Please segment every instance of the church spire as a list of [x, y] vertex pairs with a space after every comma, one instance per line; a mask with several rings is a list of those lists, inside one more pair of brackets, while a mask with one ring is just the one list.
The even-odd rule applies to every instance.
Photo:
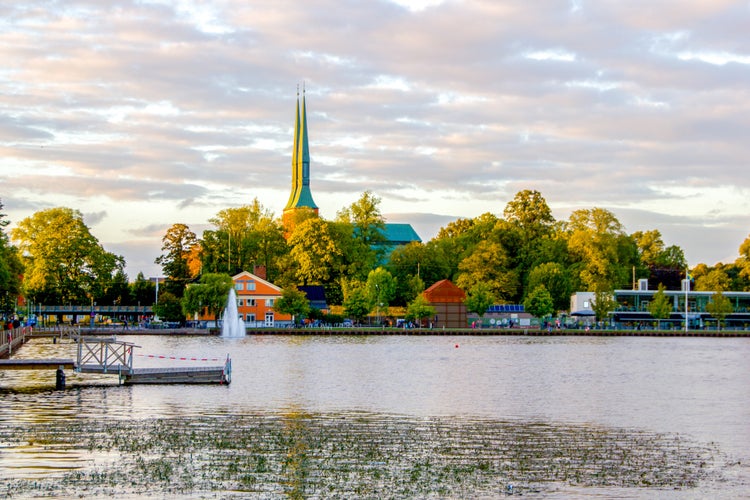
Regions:
[[293, 148], [292, 155], [292, 168], [291, 191], [289, 199], [283, 213], [283, 220], [289, 231], [294, 212], [301, 208], [309, 208], [318, 213], [318, 208], [313, 199], [310, 189], [310, 162], [306, 105], [305, 89], [303, 84], [302, 105], [300, 109], [299, 90], [298, 86], [297, 95]]

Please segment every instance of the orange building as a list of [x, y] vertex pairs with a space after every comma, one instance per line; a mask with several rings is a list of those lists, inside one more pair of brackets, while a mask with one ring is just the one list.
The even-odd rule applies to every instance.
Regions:
[[458, 287], [449, 280], [445, 279], [435, 283], [423, 292], [425, 299], [435, 308], [436, 314], [432, 325], [437, 328], [467, 328], [467, 310], [464, 302], [466, 298], [464, 291]]
[[279, 323], [286, 324], [292, 321], [291, 315], [278, 313], [273, 310], [274, 301], [281, 297], [282, 293], [281, 288], [250, 272], [244, 271], [232, 277], [238, 302], [238, 313], [248, 327], [259, 326], [273, 327], [280, 326]]

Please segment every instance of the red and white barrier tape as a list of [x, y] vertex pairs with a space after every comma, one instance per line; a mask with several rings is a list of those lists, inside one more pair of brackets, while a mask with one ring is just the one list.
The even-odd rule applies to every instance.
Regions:
[[170, 356], [160, 355], [156, 355], [136, 354], [136, 356], [157, 359], [165, 359], [187, 361], [223, 361], [223, 358], [211, 358], [189, 357]]

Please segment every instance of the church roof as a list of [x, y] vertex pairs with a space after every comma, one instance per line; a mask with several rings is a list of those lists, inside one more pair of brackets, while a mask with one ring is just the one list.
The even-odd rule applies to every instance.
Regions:
[[410, 224], [406, 223], [386, 223], [383, 232], [386, 240], [386, 244], [391, 245], [407, 244], [411, 242], [421, 242], [422, 240]]

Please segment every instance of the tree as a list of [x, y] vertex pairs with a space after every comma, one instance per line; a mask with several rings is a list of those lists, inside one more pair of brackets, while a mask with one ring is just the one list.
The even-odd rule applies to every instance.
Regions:
[[183, 313], [187, 316], [198, 313], [202, 313], [204, 309], [215, 318], [219, 317], [226, 306], [230, 289], [233, 287], [232, 277], [224, 273], [206, 273], [201, 276], [199, 283], [192, 284], [188, 285], [184, 293], [181, 304]]
[[636, 231], [631, 236], [637, 246], [641, 262], [646, 266], [650, 266], [655, 265], [660, 255], [664, 249], [664, 244], [661, 233], [657, 230], [651, 230], [649, 231]]
[[569, 303], [572, 290], [569, 276], [563, 265], [555, 262], [549, 262], [535, 266], [529, 273], [528, 277], [527, 290], [535, 290], [540, 285], [544, 286], [552, 297], [555, 310], [563, 310], [568, 308]]
[[601, 321], [608, 317], [608, 313], [614, 310], [617, 305], [617, 303], [611, 290], [603, 289], [599, 289], [594, 292], [594, 298], [592, 302], [592, 308], [595, 314], [596, 321]]
[[368, 190], [363, 193], [359, 200], [358, 200], [348, 207], [343, 209], [337, 213], [337, 221], [351, 223], [355, 228], [355, 237], [364, 243], [369, 246], [380, 244], [385, 242], [385, 237], [383, 232], [385, 228], [385, 221], [380, 211], [379, 207], [381, 199]]
[[707, 274], [697, 277], [696, 276], [695, 287], [696, 291], [724, 291], [729, 289], [730, 283], [730, 279], [726, 272], [720, 268], [710, 270]]
[[510, 300], [516, 295], [518, 288], [518, 277], [515, 270], [510, 267], [510, 261], [503, 247], [498, 243], [487, 241], [481, 241], [474, 249], [472, 253], [459, 263], [460, 273], [456, 281], [456, 285], [465, 290], [471, 289], [475, 284], [483, 282], [488, 284], [492, 292], [498, 300]]
[[181, 300], [172, 293], [168, 291], [164, 291], [159, 293], [158, 302], [153, 307], [154, 315], [163, 321], [170, 322], [184, 322], [185, 317], [182, 309]]
[[[17, 299], [21, 292], [21, 276], [23, 273], [23, 266], [16, 248], [12, 246], [4, 228], [10, 223], [5, 219], [6, 215], [1, 212], [0, 213], [0, 314], [8, 318], [14, 311]], [[4, 205], [0, 201], [0, 211], [1, 211]]]
[[130, 283], [130, 292], [133, 303], [140, 305], [153, 305], [155, 298], [155, 283], [145, 278], [142, 272], [139, 272], [134, 282]]
[[124, 306], [133, 305], [128, 278], [126, 274], [121, 270], [117, 270], [112, 277], [110, 282], [104, 283], [100, 294], [98, 300], [100, 304], [110, 304]]
[[613, 289], [618, 285], [629, 283], [632, 266], [636, 264], [638, 256], [636, 246], [632, 239], [625, 235], [621, 224], [614, 215], [606, 209], [594, 208], [577, 210], [572, 213], [567, 224], [569, 252], [581, 261], [580, 278], [583, 284], [590, 290], [605, 289]]
[[364, 287], [361, 283], [356, 283], [345, 287], [343, 305], [343, 310], [345, 315], [357, 322], [362, 322], [371, 310], [371, 304], [370, 299]]
[[370, 311], [376, 308], [382, 312], [383, 308], [387, 309], [395, 294], [396, 290], [396, 281], [388, 271], [381, 267], [369, 272], [365, 287], [370, 303]]
[[58, 207], [37, 212], [23, 220], [12, 230], [11, 235], [21, 253], [25, 270], [23, 284], [27, 297], [37, 302], [45, 302], [49, 304], [61, 304], [65, 303], [84, 304], [98, 300], [105, 295], [114, 282], [115, 275], [124, 270], [124, 261], [122, 257], [106, 251], [85, 225], [82, 215], [79, 211], [63, 207]]
[[733, 312], [733, 307], [730, 300], [724, 295], [722, 291], [717, 291], [712, 297], [708, 304], [706, 304], [706, 309], [717, 321], [717, 328], [721, 329], [725, 321], [726, 316]]
[[329, 223], [316, 217], [308, 219], [296, 226], [288, 241], [291, 248], [290, 256], [296, 268], [298, 282], [304, 284], [322, 284], [327, 282], [332, 278], [341, 254], [332, 237]]
[[379, 208], [380, 198], [373, 195], [370, 191], [365, 191], [359, 200], [338, 212], [335, 222], [331, 223], [332, 235], [341, 254], [340, 266], [333, 279], [337, 280], [346, 279], [364, 280], [372, 269], [379, 265], [383, 259], [386, 249], [385, 222]]
[[311, 312], [309, 301], [305, 293], [299, 290], [295, 287], [287, 287], [282, 290], [282, 296], [274, 301], [274, 311], [279, 313], [292, 315], [295, 322], [299, 319], [306, 317]]
[[741, 269], [740, 275], [747, 280], [750, 280], [750, 234], [742, 243], [739, 248], [739, 257], [735, 262], [737, 266]]
[[687, 268], [688, 263], [683, 250], [678, 246], [672, 245], [665, 248], [657, 257], [655, 264], [660, 267], [673, 269], [681, 271]]
[[[498, 221], [497, 217], [490, 213], [485, 213], [473, 219], [459, 219], [450, 223], [439, 231], [438, 235], [427, 244], [429, 251], [438, 253], [441, 264], [447, 267], [447, 275], [437, 279], [449, 279], [456, 281], [459, 274], [459, 264], [468, 256], [474, 252], [475, 248], [480, 242], [485, 241], [496, 243], [493, 233]], [[425, 275], [423, 279], [427, 283], [434, 282]]]
[[665, 293], [666, 287], [660, 283], [657, 290], [648, 306], [649, 313], [657, 320], [657, 329], [661, 328], [660, 322], [664, 319], [668, 319], [670, 317], [672, 310], [672, 305]]
[[535, 287], [528, 283], [528, 274], [538, 265], [545, 262], [557, 261], [558, 256], [554, 255], [554, 237], [557, 224], [545, 199], [537, 190], [524, 190], [517, 193], [514, 198], [506, 206], [504, 212], [505, 220], [497, 225], [499, 240], [510, 258], [511, 265], [519, 279], [519, 285], [517, 295], [511, 299], [515, 301], [532, 291]]
[[377, 265], [378, 257], [374, 249], [363, 241], [355, 236], [355, 226], [349, 222], [337, 221], [328, 223], [333, 244], [340, 252], [340, 257], [337, 264], [332, 270], [331, 281], [340, 282], [345, 279], [354, 280], [365, 280], [368, 273]]
[[554, 303], [551, 295], [544, 285], [539, 285], [529, 293], [524, 301], [524, 310], [536, 317], [542, 319], [549, 317], [555, 312]]
[[475, 313], [480, 317], [480, 325], [484, 315], [490, 307], [494, 304], [496, 299], [489, 286], [485, 283], [479, 283], [475, 284], [467, 293], [466, 303], [467, 311]]
[[431, 241], [426, 245], [419, 242], [412, 242], [407, 245], [397, 247], [392, 252], [386, 267], [396, 281], [396, 295], [393, 304], [404, 306], [410, 302], [425, 289], [424, 283], [434, 283], [443, 279], [451, 278], [450, 266], [441, 246]]
[[243, 270], [252, 270], [255, 265], [266, 266], [267, 276], [270, 280], [276, 275], [278, 264], [277, 259], [288, 251], [280, 223], [274, 219], [272, 212], [264, 208], [256, 198], [251, 204], [222, 210], [209, 220], [217, 229], [203, 231], [201, 260], [204, 270], [214, 272], [227, 272], [232, 275]]
[[410, 321], [415, 320], [419, 323], [420, 327], [425, 319], [433, 317], [435, 314], [435, 309], [427, 300], [424, 296], [420, 294], [413, 301], [408, 304], [405, 319]]
[[512, 201], [508, 202], [504, 211], [504, 216], [507, 221], [522, 227], [528, 236], [540, 237], [546, 234], [550, 234], [554, 228], [555, 221], [550, 208], [541, 193], [535, 190], [524, 190], [517, 193]]
[[164, 287], [178, 298], [183, 295], [185, 286], [196, 276], [191, 271], [191, 261], [194, 256], [193, 249], [198, 243], [195, 233], [191, 231], [187, 225], [180, 223], [176, 223], [169, 228], [162, 239], [163, 244], [161, 249], [164, 253], [155, 259], [155, 263], [160, 264], [165, 275], [168, 279]]

